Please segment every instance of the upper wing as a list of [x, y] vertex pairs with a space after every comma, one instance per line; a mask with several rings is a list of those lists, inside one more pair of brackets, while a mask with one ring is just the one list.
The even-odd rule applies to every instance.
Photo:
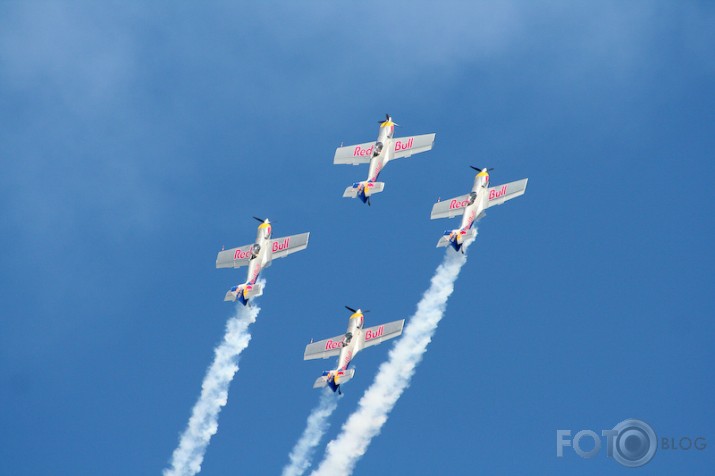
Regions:
[[364, 341], [363, 348], [379, 344], [384, 341], [401, 335], [404, 323], [404, 318], [403, 320], [395, 321], [380, 325], [364, 329]]
[[499, 205], [509, 200], [520, 196], [524, 194], [527, 185], [528, 179], [523, 179], [495, 187], [490, 187], [488, 190], [488, 203], [487, 208], [495, 205]]
[[251, 249], [253, 245], [251, 244], [227, 250], [223, 250], [218, 253], [216, 261], [216, 268], [238, 268], [248, 264], [252, 256]]
[[340, 352], [343, 346], [344, 335], [339, 335], [329, 339], [325, 339], [317, 342], [312, 343], [306, 346], [304, 354], [304, 360], [309, 360], [321, 358], [327, 358], [339, 355]]
[[298, 251], [304, 250], [307, 247], [310, 233], [306, 233], [273, 239], [270, 240], [270, 248], [272, 252], [272, 259], [281, 258]]
[[394, 153], [393, 158], [409, 157], [414, 154], [424, 152], [432, 149], [436, 134], [432, 133], [430, 134], [420, 135], [393, 139], [393, 151]]
[[369, 163], [371, 159], [375, 144], [375, 141], [361, 144], [341, 147], [336, 149], [333, 164], [350, 164], [355, 165]]
[[465, 208], [469, 203], [469, 193], [461, 196], [441, 201], [433, 205], [430, 218], [432, 219], [443, 218], [451, 218], [457, 215], [463, 214]]

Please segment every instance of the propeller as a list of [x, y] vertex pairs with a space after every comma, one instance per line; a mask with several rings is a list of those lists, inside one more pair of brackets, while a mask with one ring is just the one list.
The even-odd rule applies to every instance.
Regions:
[[[379, 120], [378, 123], [381, 124], [385, 123], [386, 122], [392, 122], [392, 119], [390, 115], [386, 113], [385, 115], [385, 119], [383, 120]], [[399, 125], [393, 122], [394, 126], [399, 126]]]
[[[344, 306], [353, 313], [357, 313], [359, 311], [348, 306]], [[363, 310], [362, 313], [365, 313], [370, 312], [369, 310]]]
[[261, 223], [263, 223], [268, 220], [266, 219], [262, 219], [258, 217], [254, 216], [253, 217], [253, 218]]
[[494, 168], [482, 169], [473, 166], [469, 166], [473, 169], [479, 172], [483, 172], [481, 171], [486, 170], [488, 172], [494, 170]]

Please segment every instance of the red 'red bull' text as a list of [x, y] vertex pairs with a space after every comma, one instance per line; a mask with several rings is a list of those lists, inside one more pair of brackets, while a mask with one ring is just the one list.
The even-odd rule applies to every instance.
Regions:
[[398, 140], [395, 143], [395, 150], [396, 152], [404, 150], [407, 150], [412, 148], [414, 141], [414, 137], [410, 138], [405, 142]]
[[365, 333], [365, 341], [367, 341], [380, 337], [384, 335], [384, 325], [381, 325], [374, 331], [370, 329], [367, 329]]
[[325, 350], [330, 350], [342, 347], [342, 341], [333, 341], [332, 339], [328, 339], [325, 345]]
[[449, 208], [452, 209], [457, 209], [465, 207], [469, 204], [468, 200], [459, 201], [455, 199], [454, 199], [450, 201], [450, 205]]
[[241, 249], [237, 249], [234, 254], [234, 260], [244, 259], [248, 259], [251, 258], [252, 254], [250, 249], [246, 251], [242, 251]]
[[272, 252], [282, 251], [287, 249], [289, 247], [290, 239], [291, 238], [285, 238], [284, 240], [280, 241], [274, 241], [272, 245]]
[[506, 184], [505, 185], [498, 189], [494, 188], [489, 190], [489, 194], [488, 199], [491, 200], [502, 197], [506, 194], [507, 188]]
[[371, 156], [374, 149], [374, 145], [368, 148], [363, 148], [358, 145], [358, 146], [355, 147], [353, 154], [354, 157], [358, 157]]

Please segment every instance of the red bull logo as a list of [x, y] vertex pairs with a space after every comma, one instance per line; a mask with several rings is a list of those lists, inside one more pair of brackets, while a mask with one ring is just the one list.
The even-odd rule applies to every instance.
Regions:
[[490, 189], [488, 199], [491, 200], [502, 197], [506, 194], [507, 188], [508, 187], [505, 185], [498, 189]]
[[454, 199], [450, 201], [450, 205], [449, 208], [452, 209], [457, 209], [465, 207], [469, 204], [468, 198], [467, 200], [459, 201], [455, 199]]
[[395, 143], [395, 151], [398, 152], [403, 150], [407, 150], [412, 148], [414, 140], [414, 138], [410, 138], [405, 142], [401, 142], [403, 141], [397, 140]]
[[234, 260], [245, 259], [249, 259], [252, 257], [252, 253], [250, 249], [246, 251], [240, 250], [242, 249], [237, 249], [234, 254]]
[[353, 152], [353, 156], [356, 157], [360, 156], [361, 157], [367, 156], [371, 156], [373, 152], [374, 149], [374, 145], [368, 148], [363, 148], [360, 146], [356, 146]]
[[291, 238], [285, 238], [284, 240], [280, 241], [274, 241], [272, 245], [272, 252], [276, 252], [285, 250], [289, 247], [290, 239]]
[[342, 347], [342, 341], [333, 341], [332, 339], [328, 339], [325, 346], [325, 350], [331, 350]]
[[365, 341], [367, 341], [380, 337], [384, 335], [384, 325], [380, 325], [376, 330], [367, 329], [365, 333]]

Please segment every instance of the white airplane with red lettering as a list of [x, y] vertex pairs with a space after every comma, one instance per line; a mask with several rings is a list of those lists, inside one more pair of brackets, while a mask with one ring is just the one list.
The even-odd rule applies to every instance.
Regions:
[[394, 130], [397, 124], [393, 122], [390, 115], [386, 113], [386, 119], [381, 122], [377, 141], [336, 148], [333, 164], [349, 164], [356, 165], [370, 163], [368, 176], [366, 180], [354, 183], [345, 190], [343, 197], [352, 198], [359, 197], [363, 203], [370, 205], [370, 196], [384, 190], [384, 182], [377, 182], [378, 176], [388, 162], [398, 158], [409, 157], [414, 154], [427, 151], [432, 149], [436, 133], [399, 138], [393, 138]]
[[444, 218], [451, 218], [457, 215], [463, 214], [460, 228], [452, 230], [446, 230], [438, 242], [436, 247], [444, 247], [451, 245], [456, 251], [460, 251], [464, 242], [476, 235], [476, 231], [472, 227], [474, 223], [485, 215], [485, 210], [492, 206], [499, 205], [509, 200], [524, 195], [528, 179], [524, 179], [493, 187], [489, 187], [489, 172], [494, 169], [481, 169], [471, 166], [470, 167], [478, 172], [472, 190], [469, 194], [438, 202], [433, 207], [431, 213], [431, 219]]
[[347, 367], [361, 349], [372, 346], [401, 335], [405, 319], [363, 329], [364, 319], [363, 311], [346, 306], [352, 313], [349, 320], [348, 328], [345, 334], [316, 342], [312, 342], [305, 348], [304, 360], [309, 360], [321, 358], [328, 358], [339, 354], [338, 366], [335, 370], [325, 371], [315, 382], [312, 388], [321, 388], [327, 386], [341, 394], [340, 385], [350, 380], [354, 375], [355, 370]]
[[238, 300], [244, 305], [248, 304], [248, 299], [262, 295], [263, 290], [261, 284], [256, 282], [261, 271], [271, 265], [273, 259], [281, 258], [293, 253], [307, 248], [310, 233], [306, 233], [279, 238], [271, 239], [272, 228], [269, 220], [252, 217], [262, 223], [258, 227], [255, 243], [227, 250], [223, 250], [218, 253], [216, 263], [216, 268], [237, 268], [248, 265], [248, 274], [246, 282], [233, 287], [226, 293], [224, 301], [234, 301]]

